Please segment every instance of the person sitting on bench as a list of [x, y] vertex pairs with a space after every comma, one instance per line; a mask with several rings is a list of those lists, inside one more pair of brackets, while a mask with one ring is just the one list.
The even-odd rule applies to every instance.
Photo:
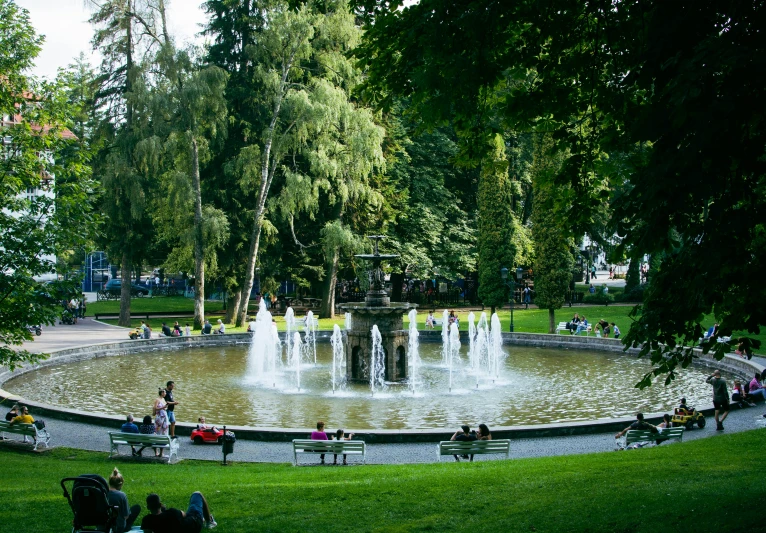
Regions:
[[636, 420], [623, 430], [619, 432], [615, 435], [615, 439], [619, 438], [626, 434], [630, 430], [648, 430], [653, 433], [657, 433], [658, 431], [657, 427], [644, 421], [644, 417], [643, 413], [636, 413]]

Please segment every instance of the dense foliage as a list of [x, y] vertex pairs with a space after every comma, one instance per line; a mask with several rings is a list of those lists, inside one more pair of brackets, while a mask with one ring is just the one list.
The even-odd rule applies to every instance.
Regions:
[[55, 288], [39, 281], [61, 273], [57, 261], [71, 251], [84, 245], [93, 227], [93, 219], [89, 195], [92, 188], [88, 151], [68, 129], [78, 110], [69, 104], [66, 86], [61, 82], [37, 84], [23, 74], [40, 50], [41, 39], [31, 26], [27, 13], [8, 0], [0, 0], [0, 114], [5, 118], [0, 128], [3, 139], [0, 161], [0, 330], [0, 366], [14, 367], [24, 362], [32, 362], [44, 356], [13, 348], [32, 338], [27, 325], [55, 324], [62, 311], [61, 301], [69, 296], [75, 282], [61, 284]]

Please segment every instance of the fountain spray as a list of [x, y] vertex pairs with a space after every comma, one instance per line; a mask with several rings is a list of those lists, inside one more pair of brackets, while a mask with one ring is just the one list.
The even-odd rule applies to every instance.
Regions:
[[416, 393], [417, 382], [419, 378], [420, 364], [421, 363], [419, 353], [419, 333], [417, 327], [417, 313], [416, 309], [411, 309], [408, 314], [409, 324], [409, 338], [408, 345], [410, 372], [409, 383], [414, 396]]

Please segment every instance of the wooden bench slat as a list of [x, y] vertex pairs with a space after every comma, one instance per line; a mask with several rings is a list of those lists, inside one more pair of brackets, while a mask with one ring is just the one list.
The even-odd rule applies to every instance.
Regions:
[[300, 439], [293, 439], [294, 465], [297, 466], [298, 462], [297, 454], [325, 454], [348, 455], [360, 455], [366, 465], [366, 442], [357, 440], [341, 441], [330, 440], [324, 441], [320, 440]]
[[626, 434], [626, 445], [627, 445], [639, 442], [646, 442], [672, 440], [676, 440], [680, 441], [683, 439], [684, 429], [683, 427], [676, 427], [674, 428], [658, 428], [658, 432], [653, 432], [650, 430], [629, 430]]
[[47, 449], [49, 446], [50, 436], [46, 429], [38, 430], [34, 424], [10, 424], [10, 422], [4, 421], [0, 421], [0, 433], [4, 438], [4, 433], [16, 434], [25, 437], [32, 437], [35, 451], [38, 449], [39, 444], [44, 444]]
[[114, 455], [119, 455], [118, 445], [135, 446], [169, 449], [170, 453], [168, 457], [168, 464], [172, 464], [174, 455], [177, 463], [179, 445], [177, 439], [173, 439], [168, 435], [143, 434], [116, 432], [109, 432], [110, 444], [110, 458]]
[[493, 454], [505, 453], [506, 457], [510, 457], [510, 440], [506, 439], [496, 439], [498, 440], [454, 441], [441, 441], [437, 447], [437, 456], [439, 460], [446, 455], [470, 455]]

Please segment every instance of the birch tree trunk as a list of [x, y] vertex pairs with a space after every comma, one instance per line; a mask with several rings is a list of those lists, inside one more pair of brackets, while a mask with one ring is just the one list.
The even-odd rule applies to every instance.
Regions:
[[201, 329], [204, 323], [205, 279], [204, 249], [202, 211], [201, 186], [200, 179], [198, 146], [196, 137], [192, 136], [191, 143], [192, 177], [195, 199], [194, 228], [195, 287], [194, 318], [194, 329]]

